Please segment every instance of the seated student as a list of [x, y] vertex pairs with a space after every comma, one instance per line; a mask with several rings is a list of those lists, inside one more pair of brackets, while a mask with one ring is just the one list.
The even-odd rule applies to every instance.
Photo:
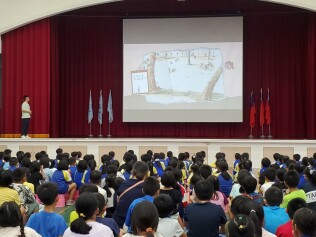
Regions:
[[276, 172], [274, 168], [269, 167], [269, 168], [266, 169], [263, 174], [264, 174], [265, 179], [265, 183], [260, 187], [260, 191], [259, 192], [264, 196], [267, 189], [271, 187], [274, 183], [276, 178]]
[[207, 179], [211, 174], [212, 176], [212, 167], [208, 165], [201, 165], [199, 168], [199, 172], [201, 176], [205, 179]]
[[249, 171], [245, 169], [242, 169], [237, 173], [235, 177], [237, 177], [236, 182], [233, 184], [231, 192], [229, 196], [229, 197], [231, 200], [236, 197], [243, 194], [240, 192], [241, 184], [242, 180], [246, 177], [251, 175]]
[[304, 176], [304, 174], [305, 166], [302, 164], [297, 164], [299, 163], [295, 164], [295, 169], [299, 175], [300, 178], [299, 183], [297, 187], [300, 189], [303, 187], [306, 182], [306, 180]]
[[69, 169], [72, 180], [74, 180], [74, 176], [76, 171], [77, 171], [77, 161], [76, 157], [71, 157], [68, 159], [69, 163]]
[[115, 175], [111, 174], [106, 178], [106, 184], [108, 188], [107, 195], [108, 193], [108, 199], [107, 208], [106, 217], [112, 217], [114, 213], [116, 208], [114, 205], [114, 200], [118, 199], [117, 198], [117, 192], [121, 184], [125, 181], [123, 178], [114, 176]]
[[68, 161], [63, 159], [58, 163], [57, 168], [52, 177], [52, 182], [56, 183], [58, 187], [58, 193], [61, 194], [69, 193], [69, 200], [67, 200], [66, 205], [74, 205], [74, 199], [73, 199], [76, 189], [77, 185], [72, 180], [68, 170]]
[[261, 161], [261, 169], [259, 171], [259, 177], [260, 175], [260, 174], [264, 173], [265, 170], [270, 167], [271, 163], [270, 159], [266, 157], [264, 157]]
[[[128, 208], [132, 202], [136, 199], [144, 196], [143, 191], [142, 193], [143, 183], [146, 178], [147, 178], [148, 172], [148, 168], [147, 164], [141, 161], [138, 161], [134, 164], [132, 172], [133, 178], [125, 181], [121, 184], [117, 192], [118, 200], [117, 204], [116, 205], [116, 209], [113, 215], [113, 218], [116, 222], [120, 228], [122, 228], [125, 220]], [[116, 201], [115, 197], [114, 199], [114, 203]]]
[[178, 221], [172, 218], [170, 218], [170, 216], [173, 210], [173, 201], [170, 196], [169, 196], [165, 194], [161, 194], [156, 197], [155, 196], [154, 202], [153, 202], [156, 207], [158, 211], [159, 217], [159, 221], [157, 229], [157, 232], [163, 235], [163, 236], [182, 237], [186, 237], [186, 235], [184, 231]]
[[103, 224], [107, 226], [112, 230], [114, 237], [118, 237], [120, 234], [120, 229], [116, 223], [113, 218], [109, 218], [103, 217], [103, 216], [106, 211], [106, 200], [105, 200], [103, 195], [97, 192], [93, 194], [97, 197], [98, 203], [98, 213], [96, 219], [97, 222]]
[[43, 172], [45, 175], [45, 182], [50, 182], [52, 178], [53, 172], [54, 174], [55, 169], [50, 168], [50, 160], [48, 156], [43, 156], [45, 157], [42, 157], [40, 161], [40, 165], [44, 166], [43, 167]]
[[284, 181], [284, 177], [286, 172], [286, 170], [282, 168], [279, 168], [276, 172], [276, 180], [274, 184], [272, 186], [276, 187], [282, 190], [283, 195], [287, 194], [286, 193], [286, 190], [287, 188]]
[[96, 217], [98, 212], [98, 201], [95, 195], [91, 195], [91, 193], [82, 193], [78, 198], [75, 205], [76, 207], [76, 212], [78, 213], [79, 217], [71, 223], [70, 228], [67, 228], [63, 236], [66, 237], [84, 236], [91, 237], [95, 236], [102, 237], [114, 237], [112, 230], [108, 227], [96, 221]]
[[45, 181], [45, 176], [43, 170], [43, 166], [40, 165], [39, 161], [35, 160], [36, 161], [33, 161], [31, 166], [30, 168], [30, 172], [31, 174], [28, 180], [28, 182], [32, 183], [34, 186], [35, 193], [37, 193], [37, 188], [44, 179]]
[[18, 192], [20, 199], [21, 203], [25, 209], [26, 211], [26, 215], [29, 217], [32, 213], [37, 212], [38, 212], [39, 208], [39, 205], [34, 195], [31, 190], [27, 187], [22, 184], [26, 181], [26, 174], [25, 169], [21, 168], [18, 168], [13, 171], [13, 176], [14, 182], [11, 186]]
[[238, 165], [241, 161], [241, 157], [240, 153], [235, 153], [235, 159], [233, 167], [233, 176], [235, 176], [238, 172], [239, 171], [239, 167]]
[[206, 179], [210, 180], [214, 187], [214, 193], [210, 201], [210, 202], [214, 204], [219, 205], [221, 206], [224, 212], [226, 211], [226, 207], [228, 203], [227, 197], [221, 192], [219, 190], [220, 185], [218, 177], [217, 177], [214, 175], [210, 176]]
[[127, 180], [131, 178], [132, 176], [131, 174], [133, 166], [133, 161], [131, 161], [126, 163], [125, 164], [124, 169], [121, 170], [121, 174], [122, 173], [125, 180]]
[[169, 195], [172, 199], [174, 202], [174, 210], [172, 214], [173, 216], [174, 214], [176, 219], [177, 219], [179, 215], [178, 209], [181, 204], [182, 206], [182, 196], [180, 191], [174, 188], [177, 184], [174, 174], [170, 171], [167, 171], [162, 175], [161, 180], [161, 184], [164, 186], [160, 189], [160, 193]]
[[254, 223], [251, 218], [246, 215], [241, 214], [237, 214], [239, 215], [234, 216], [234, 218], [228, 222], [227, 228], [226, 233], [227, 231], [227, 236], [232, 237], [251, 237], [255, 236], [255, 227]]
[[134, 200], [129, 207], [127, 212], [123, 230], [124, 229], [126, 231], [130, 231], [131, 229], [131, 219], [134, 207], [139, 203], [143, 201], [146, 201], [153, 202], [154, 198], [158, 195], [159, 195], [160, 188], [160, 184], [158, 180], [154, 177], [149, 177], [144, 180], [143, 188], [143, 192], [145, 195], [145, 196]]
[[291, 220], [284, 224], [279, 226], [276, 231], [276, 233], [277, 237], [293, 237], [293, 233], [292, 224], [293, 217], [296, 211], [299, 209], [307, 206], [306, 202], [303, 199], [299, 198], [293, 198], [288, 204], [287, 209], [287, 213], [290, 219]]
[[62, 236], [67, 228], [67, 224], [62, 216], [54, 212], [55, 207], [58, 201], [58, 188], [56, 184], [51, 182], [50, 182], [39, 185], [37, 194], [39, 198], [44, 205], [44, 210], [37, 213], [31, 215], [26, 225], [26, 226], [31, 228], [35, 230], [35, 231], [43, 236], [48, 237], [57, 237]]
[[76, 189], [79, 190], [81, 186], [81, 185], [85, 183], [85, 184], [89, 183], [89, 172], [87, 171], [88, 167], [87, 162], [84, 160], [80, 160], [77, 165], [77, 170], [75, 172], [74, 176], [74, 180], [73, 180], [76, 184], [77, 185]]
[[253, 177], [249, 175], [248, 174], [241, 182], [241, 186], [243, 191], [244, 191], [242, 195], [247, 197], [255, 202], [263, 205], [264, 203], [264, 201], [262, 195], [256, 192], [255, 192], [257, 185], [257, 180]]
[[159, 176], [156, 169], [153, 165], [152, 158], [149, 154], [146, 153], [146, 154], [141, 155], [141, 161], [145, 162], [146, 163], [147, 163], [149, 170], [149, 174], [148, 176], [158, 177], [156, 178], [160, 177]]
[[24, 227], [23, 218], [19, 206], [14, 202], [6, 202], [1, 205], [0, 210], [0, 235], [10, 237], [8, 236], [38, 237], [42, 237], [36, 231], [28, 227]]
[[141, 202], [136, 205], [132, 214], [132, 229], [131, 233], [127, 233], [122, 236], [125, 237], [138, 237], [142, 236], [149, 237], [163, 237], [160, 233], [156, 232], [159, 220], [159, 217], [157, 209], [154, 204], [148, 201], [145, 201]]
[[294, 237], [315, 237], [316, 235], [316, 224], [315, 226], [316, 220], [316, 213], [315, 211], [308, 208], [301, 208], [295, 212], [293, 219], [293, 233]]
[[15, 157], [11, 157], [9, 160], [9, 169], [7, 169], [12, 171], [12, 172], [18, 167], [19, 167], [18, 159]]
[[166, 167], [164, 163], [165, 162], [160, 161], [159, 153], [155, 153], [154, 156], [153, 166], [154, 166], [157, 171], [157, 172], [159, 176], [159, 177], [163, 177], [162, 176]]
[[276, 233], [277, 227], [281, 225], [286, 223], [289, 219], [288, 214], [287, 214], [285, 209], [279, 207], [282, 202], [283, 198], [283, 196], [282, 191], [278, 188], [274, 187], [270, 187], [265, 193], [266, 206], [263, 206], [264, 211], [265, 221], [264, 228], [268, 231], [274, 234]]
[[293, 156], [293, 160], [297, 163], [295, 164], [301, 164], [301, 160], [300, 162], [301, 157], [300, 154], [294, 154]]
[[299, 182], [299, 176], [297, 172], [293, 170], [289, 170], [285, 175], [285, 183], [288, 188], [288, 194], [286, 194], [283, 198], [283, 202], [280, 206], [280, 207], [287, 208], [287, 205], [289, 201], [295, 198], [301, 198], [306, 201], [306, 195], [304, 191], [305, 190], [298, 189], [297, 186]]
[[97, 170], [93, 170], [95, 171], [91, 171], [90, 176], [90, 182], [91, 184], [95, 184], [98, 188], [98, 192], [103, 195], [106, 200], [107, 200], [107, 193], [105, 189], [104, 191], [104, 189], [100, 187], [101, 183], [101, 172]]
[[226, 197], [229, 197], [230, 191], [231, 193], [233, 183], [231, 175], [228, 172], [228, 165], [226, 161], [219, 161], [217, 165], [220, 172], [219, 176], [218, 174], [219, 186], [219, 191], [225, 194]]
[[307, 199], [307, 204], [308, 208], [313, 209], [315, 212], [316, 210], [316, 170], [310, 167], [307, 167], [304, 172], [306, 178], [306, 182], [304, 185], [302, 189], [305, 191]]
[[195, 184], [194, 188], [197, 199], [197, 203], [190, 204], [186, 207], [186, 211], [184, 219], [186, 225], [188, 229], [187, 237], [198, 237], [203, 236], [218, 237], [219, 233], [219, 228], [220, 226], [223, 233], [226, 221], [226, 217], [223, 209], [219, 206], [209, 202], [214, 192], [214, 188], [209, 180], [203, 180]]
[[11, 159], [11, 154], [9, 154], [5, 152], [4, 151], [3, 159], [4, 163], [3, 161], [3, 168], [4, 170], [8, 170], [10, 166], [9, 161], [10, 157]]

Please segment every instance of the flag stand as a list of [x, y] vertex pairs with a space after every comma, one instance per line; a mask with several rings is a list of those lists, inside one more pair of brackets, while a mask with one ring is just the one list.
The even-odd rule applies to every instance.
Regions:
[[90, 138], [93, 137], [91, 130], [91, 122], [90, 125], [90, 132], [89, 136]]
[[111, 124], [109, 121], [109, 129], [107, 137], [109, 138], [112, 137], [111, 132], [110, 125], [111, 127], [110, 123]]
[[252, 135], [253, 131], [253, 128], [251, 126], [250, 135], [247, 137], [250, 139], [254, 138], [253, 133]]
[[263, 139], [264, 137], [265, 139], [264, 133], [263, 129], [264, 131], [263, 126], [262, 124], [261, 128], [262, 126], [262, 135], [259, 137]]
[[272, 138], [270, 126], [270, 123], [268, 129], [269, 127], [269, 135], [267, 136], [270, 140]]
[[101, 125], [100, 123], [99, 136], [99, 137], [103, 137], [101, 130]]

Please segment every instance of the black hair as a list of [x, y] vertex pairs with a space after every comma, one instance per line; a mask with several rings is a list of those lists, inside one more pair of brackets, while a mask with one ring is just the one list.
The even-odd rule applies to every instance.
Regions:
[[69, 166], [68, 168], [68, 161], [64, 159], [60, 160], [57, 166], [57, 169], [60, 170], [68, 170]]
[[209, 176], [212, 175], [212, 170], [211, 166], [207, 165], [201, 165], [203, 166], [199, 167], [199, 172], [201, 176], [205, 179]]
[[[308, 157], [303, 157], [301, 164], [305, 166], [306, 167], [310, 165], [310, 162]], [[313, 162], [311, 162], [311, 165], [313, 165]]]
[[102, 194], [98, 192], [95, 192], [92, 194], [96, 196], [94, 197], [96, 197], [98, 201], [98, 205], [99, 213], [100, 214], [106, 205], [107, 204], [107, 200], [105, 198]]
[[50, 166], [50, 159], [46, 156], [47, 157], [43, 157], [40, 161], [40, 165], [43, 165], [43, 168], [49, 168]]
[[185, 158], [185, 154], [183, 153], [179, 153], [178, 155], [178, 159], [179, 161], [183, 161]]
[[70, 156], [71, 155], [67, 152], [63, 153], [62, 154], [62, 158], [64, 158], [68, 160]]
[[274, 182], [276, 178], [276, 170], [272, 168], [268, 167], [270, 168], [267, 168], [264, 172], [264, 174], [265, 178], [271, 182]]
[[109, 165], [111, 164], [111, 159], [113, 158], [109, 155], [105, 154], [101, 156], [101, 160], [102, 164]]
[[168, 158], [173, 157], [173, 152], [172, 151], [168, 151], [167, 153], [167, 157], [170, 157]]
[[113, 160], [112, 165], [114, 165], [118, 167], [120, 166], [120, 162], [117, 160]]
[[228, 171], [228, 165], [226, 161], [221, 161], [217, 163], [217, 167], [218, 167], [221, 173], [220, 175], [226, 180], [230, 180], [231, 178], [231, 177], [227, 171]]
[[11, 201], [12, 202], [5, 202], [1, 205], [0, 210], [0, 226], [3, 227], [15, 227], [19, 226], [20, 228], [20, 233], [19, 237], [25, 237], [24, 226], [23, 221], [23, 217], [22, 215], [19, 207], [15, 202]]
[[176, 168], [178, 164], [178, 159], [176, 157], [172, 157], [169, 161], [168, 166], [170, 166], [174, 168]]
[[5, 170], [0, 173], [0, 187], [9, 187], [13, 182], [13, 178], [12, 171], [10, 170]]
[[241, 158], [245, 160], [249, 160], [249, 153], [245, 152], [241, 154]]
[[146, 153], [146, 154], [141, 155], [141, 161], [146, 162], [146, 163], [152, 160], [152, 156], [151, 158], [150, 154]]
[[100, 182], [101, 180], [101, 172], [97, 170], [93, 170], [92, 172], [91, 170], [90, 177], [90, 181], [92, 184], [96, 184]]
[[295, 154], [294, 153], [293, 158], [295, 161], [299, 161], [301, 158], [300, 154]]
[[164, 172], [164, 173], [161, 178], [161, 184], [164, 186], [169, 188], [170, 187], [174, 187], [176, 183], [176, 180], [174, 175], [171, 171], [168, 171]]
[[92, 172], [93, 171], [94, 171], [97, 165], [96, 161], [94, 159], [90, 159], [88, 162], [88, 166]]
[[261, 165], [264, 167], [269, 167], [271, 164], [271, 160], [270, 162], [269, 158], [265, 157], [261, 160]]
[[139, 179], [139, 181], [144, 179], [147, 175], [149, 170], [147, 165], [146, 163], [141, 161], [137, 161], [134, 165], [133, 167], [132, 174], [138, 181]]
[[13, 173], [13, 178], [14, 182], [16, 182], [20, 183], [25, 176], [26, 178], [26, 173], [25, 169], [21, 168], [18, 168], [14, 170]]
[[5, 149], [4, 151], [4, 155], [5, 154], [11, 155], [12, 151], [11, 149]]
[[175, 205], [173, 200], [169, 195], [165, 194], [159, 194], [154, 200], [153, 202], [156, 207], [158, 211], [159, 217], [161, 218], [165, 218], [171, 215], [174, 209], [174, 207]]
[[12, 166], [16, 166], [18, 163], [18, 159], [15, 157], [11, 157], [9, 160], [9, 165]]
[[225, 159], [225, 153], [221, 152], [217, 152], [219, 153], [216, 153], [215, 158], [216, 156], [216, 160], [223, 159]]
[[267, 189], [264, 196], [269, 206], [280, 206], [283, 200], [283, 191], [276, 187], [271, 187]]
[[183, 176], [182, 171], [178, 168], [173, 169], [171, 170], [175, 177], [176, 181], [180, 181], [182, 178], [182, 174]]
[[204, 177], [200, 176], [200, 174], [195, 174], [191, 177], [190, 184], [194, 186], [196, 183], [202, 180], [204, 179], [202, 178]]
[[208, 177], [207, 180], [208, 180], [213, 184], [214, 188], [214, 194], [216, 194], [215, 190], [216, 191], [219, 191], [219, 186], [220, 186], [218, 177], [214, 175], [212, 175]]
[[253, 176], [249, 175], [245, 177], [244, 177], [241, 182], [240, 184], [244, 191], [248, 194], [253, 193], [256, 189], [257, 185], [257, 181]]
[[154, 237], [153, 231], [156, 231], [158, 225], [159, 219], [159, 215], [156, 206], [152, 203], [148, 201], [143, 201], [139, 203], [134, 207], [132, 215], [131, 222], [132, 231], [134, 235], [137, 235], [137, 230], [144, 231], [146, 231], [146, 237]]
[[21, 163], [21, 162], [24, 157], [24, 152], [22, 151], [18, 151], [16, 154], [16, 156], [18, 160], [19, 163]]
[[250, 176], [251, 176], [250, 172], [249, 171], [245, 169], [241, 169], [238, 173], [237, 180], [240, 185], [242, 181], [245, 177]]
[[121, 184], [125, 181], [124, 179], [120, 177], [115, 177], [114, 175], [110, 175], [106, 178], [106, 182], [108, 186], [108, 187], [112, 188], [116, 191], [118, 190]]
[[123, 157], [123, 161], [128, 162], [133, 161], [133, 154], [129, 152], [126, 152]]
[[38, 197], [44, 205], [51, 205], [55, 202], [56, 198], [58, 195], [58, 185], [52, 182], [48, 182], [38, 186], [38, 187], [36, 191]]
[[78, 172], [85, 172], [83, 171], [87, 170], [88, 166], [86, 161], [84, 160], [80, 160], [77, 165], [77, 168]]
[[73, 156], [69, 158], [68, 161], [69, 165], [76, 165], [76, 161], [77, 161], [76, 157], [73, 157]]
[[205, 201], [210, 200], [214, 192], [214, 187], [212, 183], [208, 180], [207, 179], [200, 181], [194, 185], [194, 190], [197, 197], [200, 201]]
[[50, 160], [50, 164], [49, 168], [51, 169], [55, 167], [56, 161], [57, 160], [51, 159]]
[[311, 181], [315, 186], [316, 184], [316, 170], [310, 167], [306, 167], [306, 169], [304, 171], [305, 176], [307, 177], [309, 181]]
[[314, 210], [305, 207], [298, 209], [295, 213], [293, 219], [293, 230], [295, 231], [294, 225], [303, 235], [311, 236], [315, 236], [316, 234], [316, 224], [315, 226], [316, 220], [316, 213]]
[[242, 166], [242, 169], [247, 169], [245, 170], [251, 171], [252, 167], [252, 161], [248, 159], [245, 159], [240, 162], [242, 163], [238, 163]]
[[240, 214], [239, 214], [235, 216], [234, 217], [233, 219], [229, 221], [228, 226], [229, 237], [254, 237], [255, 235], [255, 226], [251, 218], [246, 215]]
[[109, 157], [110, 155], [112, 159], [115, 155], [115, 152], [114, 151], [111, 151], [108, 153]]
[[300, 174], [302, 174], [304, 172], [305, 166], [302, 164], [298, 164], [298, 162], [295, 166], [295, 170]]
[[159, 180], [154, 177], [149, 177], [145, 179], [143, 185], [143, 191], [145, 195], [153, 196], [160, 188], [160, 185]]
[[62, 154], [63, 153], [63, 149], [61, 148], [57, 148], [56, 150], [56, 154]]
[[284, 177], [286, 173], [286, 169], [282, 168], [278, 169], [276, 172], [276, 176], [279, 181], [284, 182]]
[[239, 153], [235, 153], [235, 160], [241, 160], [241, 154]]
[[132, 161], [125, 163], [124, 169], [125, 167], [125, 172], [130, 173], [131, 173], [131, 172], [133, 168], [133, 161]]
[[148, 150], [146, 153], [150, 155], [152, 158], [153, 154], [153, 151], [152, 150]]
[[280, 157], [280, 154], [279, 153], [275, 153], [274, 152], [273, 157], [276, 162], [279, 161]]
[[106, 168], [106, 172], [109, 176], [111, 174], [116, 175], [118, 170], [118, 167], [114, 165], [111, 165]]
[[80, 186], [79, 191], [79, 195], [81, 195], [83, 193], [87, 192], [92, 193], [96, 193], [98, 192], [98, 188], [97, 185], [93, 184], [88, 184], [84, 183]]
[[291, 220], [292, 220], [296, 211], [301, 208], [307, 207], [307, 204], [305, 200], [301, 198], [295, 198], [291, 200], [290, 200], [287, 206], [287, 212]]
[[80, 234], [89, 234], [89, 233], [92, 228], [92, 227], [87, 224], [85, 220], [91, 219], [91, 218], [95, 213], [98, 208], [98, 200], [96, 196], [95, 195], [91, 195], [91, 193], [85, 192], [79, 196], [75, 203], [76, 211], [80, 217], [71, 223], [70, 228], [72, 232]]
[[298, 186], [300, 178], [297, 172], [293, 170], [289, 170], [285, 175], [284, 180], [285, 178], [285, 184], [290, 188], [296, 188]]

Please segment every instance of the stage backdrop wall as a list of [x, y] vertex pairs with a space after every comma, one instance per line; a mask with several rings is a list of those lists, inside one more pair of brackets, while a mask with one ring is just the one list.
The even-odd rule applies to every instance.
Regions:
[[[17, 134], [20, 129], [20, 106], [22, 94], [27, 93], [31, 96], [31, 104], [34, 114], [31, 126], [31, 133], [42, 134], [49, 133], [51, 137], [86, 137], [89, 133], [89, 127], [87, 122], [89, 90], [92, 90], [94, 118], [92, 122], [92, 134], [99, 135], [99, 128], [97, 118], [99, 90], [103, 89], [104, 109], [102, 132], [105, 136], [108, 132], [107, 115], [106, 108], [109, 90], [112, 89], [114, 121], [111, 125], [111, 134], [116, 137], [166, 137], [235, 138], [246, 138], [249, 134], [249, 116], [250, 92], [254, 90], [257, 109], [257, 122], [253, 135], [260, 136], [259, 120], [260, 88], [270, 88], [271, 111], [272, 117], [271, 131], [275, 138], [299, 138], [315, 139], [316, 135], [315, 85], [316, 31], [315, 33], [316, 22], [315, 13], [301, 12], [290, 12], [286, 13], [273, 13], [245, 14], [244, 19], [244, 123], [122, 123], [122, 17], [81, 16], [73, 14], [57, 16], [53, 18], [40, 21], [8, 33], [3, 36], [3, 57], [4, 61], [3, 84], [2, 135]], [[21, 42], [26, 36], [26, 43]]]

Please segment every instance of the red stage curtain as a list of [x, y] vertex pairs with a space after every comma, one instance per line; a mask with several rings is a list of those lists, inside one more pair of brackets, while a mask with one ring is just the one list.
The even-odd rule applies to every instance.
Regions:
[[[111, 126], [112, 135], [116, 137], [177, 137], [186, 138], [190, 137], [201, 138], [246, 138], [249, 134], [249, 124], [250, 92], [254, 90], [257, 108], [259, 112], [260, 94], [260, 88], [266, 89], [270, 87], [271, 121], [271, 127], [272, 135], [276, 138], [305, 138], [312, 139], [316, 138], [315, 110], [313, 106], [315, 87], [315, 14], [299, 13], [290, 13], [286, 14], [252, 14], [244, 16], [244, 123], [122, 123], [122, 19], [118, 17], [114, 18], [104, 17], [59, 16], [54, 18], [54, 23], [52, 27], [52, 103], [57, 98], [57, 103], [52, 105], [51, 116], [51, 136], [56, 137], [80, 137], [89, 135], [89, 127], [87, 122], [89, 90], [92, 90], [94, 118], [92, 122], [92, 134], [99, 135], [99, 127], [97, 119], [99, 90], [103, 89], [104, 107], [104, 113], [102, 133], [107, 134], [108, 129], [106, 108], [109, 90], [112, 89], [114, 120]], [[256, 125], [253, 135], [260, 136], [260, 127]]]
[[31, 109], [33, 113], [31, 121], [29, 133], [39, 137], [45, 137], [49, 135], [50, 115], [50, 62], [50, 19], [39, 21], [14, 30], [2, 35], [3, 51], [3, 83], [2, 87], [3, 95], [3, 103], [1, 120], [3, 128], [1, 136], [8, 137], [16, 137], [20, 135], [21, 125], [21, 104], [23, 101], [23, 95], [28, 94], [30, 98]]

